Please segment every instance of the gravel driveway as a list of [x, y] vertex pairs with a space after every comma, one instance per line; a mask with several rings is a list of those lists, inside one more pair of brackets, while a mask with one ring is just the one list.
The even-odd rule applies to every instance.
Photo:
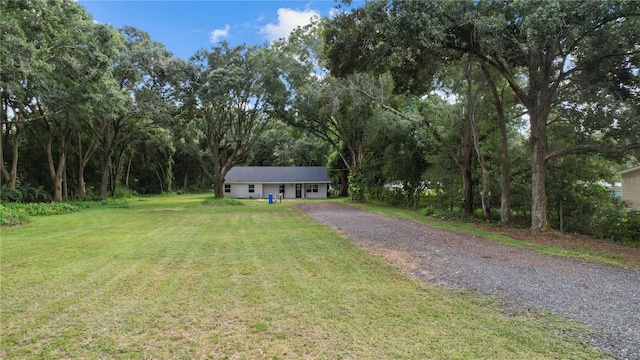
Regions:
[[640, 272], [581, 261], [544, 255], [533, 251], [501, 244], [478, 237], [433, 228], [412, 222], [374, 214], [342, 204], [311, 202], [298, 204], [300, 208], [316, 220], [337, 230], [361, 245], [396, 258], [401, 266], [415, 276], [427, 282], [439, 284], [453, 288], [470, 288], [485, 294], [496, 294], [504, 298], [512, 307], [520, 309], [545, 310], [583, 323], [596, 331], [585, 340], [594, 346], [610, 353], [618, 359], [640, 359]]

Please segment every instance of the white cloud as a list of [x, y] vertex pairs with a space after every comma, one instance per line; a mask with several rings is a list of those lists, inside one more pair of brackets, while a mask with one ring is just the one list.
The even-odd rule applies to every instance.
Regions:
[[332, 19], [341, 14], [345, 12], [345, 10], [340, 8], [339, 8], [334, 7], [329, 10], [329, 18]]
[[230, 25], [226, 24], [224, 29], [216, 29], [211, 32], [210, 36], [210, 40], [212, 43], [216, 43], [220, 41], [220, 39], [228, 36], [229, 35]]
[[319, 12], [312, 10], [307, 10], [299, 11], [287, 8], [280, 8], [278, 11], [278, 23], [276, 24], [270, 23], [260, 29], [260, 31], [268, 41], [275, 41], [281, 38], [287, 38], [289, 35], [295, 28], [309, 24], [313, 18], [319, 18], [320, 16]]

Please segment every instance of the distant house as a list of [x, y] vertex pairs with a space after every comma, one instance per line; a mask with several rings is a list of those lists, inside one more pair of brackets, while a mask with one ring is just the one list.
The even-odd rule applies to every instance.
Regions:
[[294, 167], [236, 166], [229, 171], [225, 178], [224, 188], [225, 196], [233, 198], [267, 198], [270, 193], [276, 198], [280, 193], [285, 199], [308, 198], [328, 198], [330, 180], [326, 167], [315, 166], [309, 167]]
[[622, 171], [618, 173], [622, 178], [621, 183], [621, 195], [622, 199], [631, 203], [631, 206], [637, 209], [640, 209], [640, 166], [638, 166]]

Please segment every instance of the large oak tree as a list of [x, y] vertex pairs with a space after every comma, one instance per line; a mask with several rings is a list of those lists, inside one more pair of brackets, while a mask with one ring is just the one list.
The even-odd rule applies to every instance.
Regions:
[[[462, 54], [470, 54], [480, 62], [496, 70], [509, 84], [521, 104], [526, 108], [529, 121], [532, 183], [531, 230], [537, 232], [547, 229], [546, 175], [548, 155], [548, 130], [549, 115], [554, 107], [562, 104], [569, 88], [575, 91], [574, 83], [581, 81], [604, 88], [615, 88], [618, 93], [637, 94], [640, 33], [639, 29], [640, 2], [616, 0], [606, 1], [445, 1], [373, 1], [351, 13], [346, 13], [336, 18], [327, 32], [327, 50], [332, 74], [343, 75], [358, 71], [392, 71], [398, 90], [422, 94], [429, 88], [433, 74], [441, 65]], [[590, 76], [600, 74], [607, 76]]]
[[187, 91], [185, 103], [189, 108], [187, 116], [192, 118], [201, 136], [201, 146], [204, 151], [200, 156], [202, 167], [212, 181], [215, 197], [224, 197], [223, 187], [225, 176], [233, 166], [245, 163], [249, 158], [253, 146], [262, 133], [269, 128], [271, 120], [282, 115], [290, 99], [289, 90], [283, 80], [285, 76], [276, 52], [268, 48], [239, 46], [233, 48], [225, 43], [210, 50], [200, 50], [191, 60], [193, 75]]

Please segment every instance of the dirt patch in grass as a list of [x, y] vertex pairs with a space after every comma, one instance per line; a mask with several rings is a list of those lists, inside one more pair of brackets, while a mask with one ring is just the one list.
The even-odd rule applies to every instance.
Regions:
[[398, 267], [403, 271], [410, 272], [420, 267], [419, 259], [416, 258], [405, 252], [386, 249], [375, 242], [361, 241], [356, 244], [364, 250], [381, 257], [390, 263]]
[[626, 263], [640, 266], [640, 246], [626, 245], [609, 241], [605, 241], [584, 236], [580, 236], [553, 231], [537, 234], [533, 234], [527, 229], [512, 228], [508, 227], [482, 226], [483, 230], [507, 236], [515, 239], [529, 242], [540, 245], [557, 247], [569, 250], [575, 250], [584, 249], [593, 252], [608, 254], [615, 259], [619, 259]]

